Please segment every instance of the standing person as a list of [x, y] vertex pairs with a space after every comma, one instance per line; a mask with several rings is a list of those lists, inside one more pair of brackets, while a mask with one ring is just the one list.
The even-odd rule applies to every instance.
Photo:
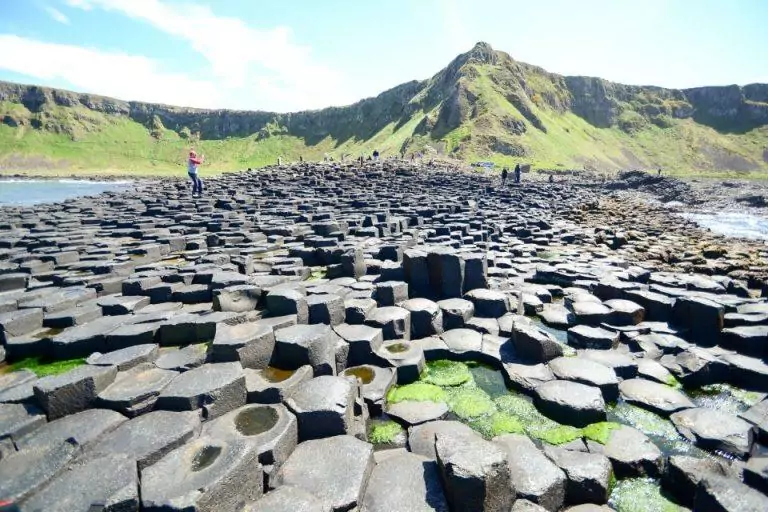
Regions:
[[374, 161], [378, 161], [379, 159], [379, 154], [378, 150], [374, 150], [373, 153], [373, 157]]
[[508, 176], [508, 171], [507, 167], [504, 167], [502, 170], [501, 176], [502, 186], [505, 186]]
[[204, 162], [204, 154], [199, 159], [194, 149], [191, 149], [189, 153], [188, 164], [188, 173], [193, 183], [193, 188], [192, 193], [193, 197], [198, 197], [202, 196], [203, 187], [202, 186], [202, 182], [198, 176], [198, 166]]
[[520, 183], [521, 177], [521, 170], [519, 162], [515, 167], [514, 172], [514, 177], [515, 183]]
[[658, 170], [658, 176], [661, 176], [662, 174], [662, 170], [660, 167]]

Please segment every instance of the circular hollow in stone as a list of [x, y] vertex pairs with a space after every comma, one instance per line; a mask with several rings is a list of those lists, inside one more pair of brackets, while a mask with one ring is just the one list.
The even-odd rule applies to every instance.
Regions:
[[273, 383], [282, 382], [290, 378], [294, 374], [296, 370], [285, 370], [269, 366], [265, 369], [261, 371], [261, 377], [266, 380]]
[[219, 446], [215, 446], [207, 445], [199, 450], [195, 455], [192, 462], [192, 471], [196, 472], [201, 471], [213, 464], [222, 452], [222, 448]]
[[373, 380], [375, 376], [374, 370], [369, 367], [365, 366], [361, 366], [353, 368], [349, 368], [342, 373], [346, 376], [352, 376], [357, 377], [361, 381], [363, 385], [370, 384]]
[[385, 346], [386, 350], [392, 353], [402, 353], [407, 351], [408, 350], [408, 346], [406, 344], [402, 343], [396, 343]]
[[235, 427], [240, 434], [247, 436], [253, 436], [261, 434], [270, 430], [278, 423], [278, 413], [271, 407], [246, 408], [238, 413], [235, 419]]

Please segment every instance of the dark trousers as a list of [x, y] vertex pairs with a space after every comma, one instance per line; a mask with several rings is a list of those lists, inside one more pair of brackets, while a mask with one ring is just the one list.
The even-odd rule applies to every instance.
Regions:
[[196, 175], [198, 174], [188, 173], [193, 183], [193, 189], [192, 193], [195, 194], [202, 194], [203, 189], [202, 184], [202, 180]]

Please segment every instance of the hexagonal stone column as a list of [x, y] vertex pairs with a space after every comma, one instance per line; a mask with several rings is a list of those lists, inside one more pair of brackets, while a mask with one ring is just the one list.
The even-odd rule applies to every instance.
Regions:
[[245, 377], [240, 363], [217, 363], [207, 364], [181, 374], [169, 383], [162, 391], [155, 405], [156, 409], [172, 411], [191, 411], [202, 409], [205, 418], [212, 419], [246, 404], [246, 394]]
[[224, 323], [217, 326], [215, 337], [211, 346], [210, 353], [212, 360], [218, 362], [240, 362], [243, 368], [249, 368], [262, 369], [267, 367], [273, 354], [275, 345], [275, 336], [271, 326], [250, 322], [231, 325]]
[[301, 441], [346, 434], [353, 430], [355, 400], [357, 396], [357, 387], [356, 383], [347, 378], [331, 376], [320, 376], [305, 382], [296, 387], [290, 396], [286, 401], [286, 405], [298, 420], [299, 432], [299, 437]]
[[443, 331], [443, 314], [439, 305], [431, 300], [420, 298], [414, 298], [401, 303], [400, 307], [409, 311], [411, 319], [411, 338], [418, 339], [433, 335], [440, 335]]
[[410, 340], [411, 336], [410, 330], [411, 326], [410, 312], [404, 308], [393, 306], [395, 307], [381, 307], [376, 309], [369, 314], [365, 324], [382, 329], [384, 340], [394, 340], [399, 339]]
[[276, 367], [284, 369], [297, 369], [305, 364], [313, 367], [315, 375], [336, 375], [336, 343], [338, 338], [328, 325], [320, 324], [314, 325], [297, 325], [280, 329], [275, 331], [276, 344], [271, 364]]
[[39, 379], [33, 387], [35, 398], [50, 420], [56, 419], [67, 415], [82, 411], [92, 406], [96, 400], [98, 394], [112, 384], [117, 374], [117, 366], [111, 366], [101, 367], [88, 365], [84, 365], [59, 375], [54, 375]]

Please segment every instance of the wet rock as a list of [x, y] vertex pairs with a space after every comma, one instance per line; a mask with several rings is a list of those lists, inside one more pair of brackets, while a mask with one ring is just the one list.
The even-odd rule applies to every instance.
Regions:
[[371, 445], [353, 437], [344, 435], [309, 441], [300, 444], [279, 471], [277, 478], [280, 486], [286, 485], [301, 489], [315, 496], [320, 502], [327, 503], [333, 512], [353, 509], [361, 503], [372, 471], [374, 467], [373, 450]]
[[558, 422], [578, 427], [605, 420], [605, 403], [599, 388], [565, 380], [553, 380], [540, 384], [534, 391], [534, 401], [538, 409], [547, 416]]
[[372, 471], [362, 503], [361, 510], [368, 512], [389, 512], [399, 510], [433, 510], [439, 512], [448, 512], [448, 508], [441, 483], [439, 470], [436, 462], [421, 456], [405, 452], [400, 455], [394, 455], [378, 463]]
[[286, 405], [297, 418], [299, 430], [299, 440], [307, 440], [347, 434], [353, 429], [353, 423], [355, 419], [354, 406], [357, 389], [356, 383], [343, 377], [325, 376], [320, 376], [297, 385], [286, 400]]
[[564, 502], [566, 486], [566, 479], [564, 473], [543, 454], [533, 443], [530, 439], [523, 435], [510, 434], [494, 438], [494, 442], [502, 446], [506, 452], [512, 484], [519, 499], [525, 499], [537, 504], [548, 510], [556, 511], [560, 509]]
[[244, 501], [252, 501], [260, 497], [263, 491], [263, 475], [257, 459], [257, 452], [246, 443], [237, 441], [226, 441], [205, 437], [201, 437], [172, 451], [141, 473], [141, 493], [142, 509], [152, 511], [213, 510], [225, 512], [238, 512]]
[[194, 411], [201, 409], [204, 417], [210, 420], [246, 404], [246, 398], [245, 377], [240, 363], [215, 363], [202, 366], [183, 373], [174, 378], [170, 383], [163, 388], [155, 404], [155, 408], [170, 411]]
[[568, 344], [578, 348], [606, 350], [614, 349], [618, 346], [619, 340], [619, 333], [607, 330], [601, 327], [593, 327], [586, 325], [576, 325], [568, 330]]
[[243, 368], [263, 369], [268, 366], [275, 348], [275, 335], [271, 327], [253, 322], [247, 322], [234, 325], [223, 324], [217, 328], [216, 335], [210, 348], [210, 354], [211, 360], [219, 362], [240, 362]]
[[660, 475], [663, 457], [662, 453], [646, 435], [631, 427], [623, 426], [612, 431], [604, 448], [604, 454], [610, 460], [617, 478], [623, 478], [643, 476], [656, 477]]
[[624, 381], [619, 384], [619, 390], [622, 398], [629, 403], [639, 406], [663, 416], [668, 416], [673, 413], [681, 410], [694, 407], [694, 404], [684, 395], [680, 392], [668, 386], [654, 382], [641, 379], [630, 379]]
[[271, 367], [261, 370], [244, 369], [246, 379], [247, 403], [277, 404], [285, 401], [295, 387], [304, 382], [313, 378], [313, 370], [311, 366], [305, 365], [296, 370], [283, 370]]
[[509, 510], [515, 499], [515, 489], [511, 477], [506, 450], [498, 444], [484, 440], [476, 434], [466, 435], [457, 435], [449, 433], [436, 433], [435, 438], [435, 450], [447, 501], [452, 511], [473, 511], [480, 510], [501, 512]]
[[85, 365], [59, 375], [54, 375], [39, 379], [33, 387], [35, 397], [39, 405], [46, 413], [50, 421], [64, 416], [82, 411], [94, 405], [98, 394], [109, 386], [114, 380], [117, 374], [117, 367], [113, 366], [104, 367]]
[[120, 424], [116, 429], [105, 435], [91, 446], [86, 455], [92, 459], [112, 454], [129, 456], [133, 463], [134, 469], [138, 463], [139, 470], [149, 467], [169, 452], [197, 436], [200, 428], [200, 415], [194, 411], [181, 412], [159, 411], [153, 411]]
[[748, 455], [751, 451], [754, 440], [754, 427], [745, 421], [725, 412], [716, 409], [700, 408], [691, 408], [671, 414], [670, 419], [680, 434], [684, 437], [702, 448], [714, 451], [719, 450], [741, 456]]
[[700, 481], [708, 475], [717, 475], [725, 477], [727, 474], [721, 462], [717, 460], [678, 455], [674, 455], [669, 457], [664, 469], [661, 482], [663, 489], [670, 493], [678, 502], [687, 507], [693, 507], [696, 489]]
[[607, 502], [609, 494], [612, 471], [611, 463], [604, 455], [580, 451], [576, 451], [554, 446], [545, 446], [544, 451], [545, 455], [558, 467], [564, 472], [567, 478], [565, 492], [565, 503], [573, 504], [582, 503], [592, 503], [601, 504]]

